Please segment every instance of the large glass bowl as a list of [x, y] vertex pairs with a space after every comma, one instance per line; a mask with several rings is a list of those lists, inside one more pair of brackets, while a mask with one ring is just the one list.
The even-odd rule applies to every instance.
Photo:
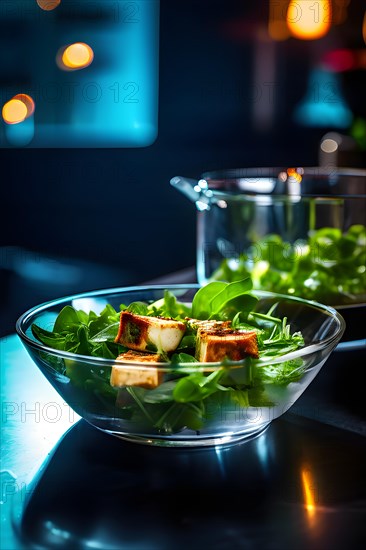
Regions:
[[178, 177], [172, 178], [171, 184], [197, 205], [197, 280], [201, 285], [213, 280], [232, 281], [251, 276], [255, 289], [292, 295], [320, 302], [337, 308], [366, 304], [366, 170], [346, 168], [323, 168], [319, 167], [279, 168], [264, 167], [213, 171], [204, 173], [199, 181]]
[[[262, 291], [254, 292], [260, 298], [255, 310], [264, 314], [275, 304], [276, 317], [288, 317], [292, 331], [301, 331], [305, 341], [304, 347], [274, 360], [244, 360], [240, 362], [212, 363], [159, 364], [149, 365], [118, 362], [120, 370], [139, 369], [153, 374], [158, 372], [160, 384], [199, 372], [205, 377], [220, 369], [227, 369], [234, 387], [247, 390], [247, 401], [230, 399], [228, 392], [218, 392], [200, 401], [181, 403], [157, 394], [155, 390], [127, 386], [116, 388], [110, 385], [111, 369], [117, 365], [115, 360], [79, 355], [50, 348], [37, 341], [32, 334], [31, 327], [33, 323], [51, 331], [55, 320], [63, 306], [70, 305], [79, 310], [99, 312], [109, 303], [118, 310], [119, 305], [137, 301], [152, 302], [164, 297], [164, 289], [168, 289], [181, 301], [189, 304], [200, 285], [185, 285], [147, 286], [100, 290], [58, 299], [35, 307], [24, 313], [17, 321], [16, 330], [27, 351], [47, 379], [71, 408], [92, 425], [108, 433], [128, 440], [152, 445], [169, 446], [203, 446], [233, 443], [258, 434], [267, 428], [271, 421], [285, 413], [297, 400], [317, 374], [341, 338], [345, 327], [343, 317], [333, 308], [301, 299]], [[296, 361], [296, 371], [294, 377], [287, 383], [273, 381], [261, 382], [260, 386], [254, 383], [258, 376], [265, 368], [286, 369], [290, 361]]]

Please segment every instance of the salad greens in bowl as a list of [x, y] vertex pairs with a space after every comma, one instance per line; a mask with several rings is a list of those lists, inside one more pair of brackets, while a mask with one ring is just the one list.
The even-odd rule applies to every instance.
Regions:
[[271, 422], [291, 407], [315, 377], [341, 338], [345, 327], [343, 317], [331, 307], [299, 298], [261, 291], [253, 291], [251, 278], [230, 283], [215, 281], [204, 286], [196, 285], [140, 286], [94, 291], [55, 300], [35, 307], [23, 314], [17, 321], [16, 330], [27, 351], [45, 376], [70, 407], [92, 425], [108, 433], [134, 442], [164, 446], [204, 446], [234, 443], [261, 433]]

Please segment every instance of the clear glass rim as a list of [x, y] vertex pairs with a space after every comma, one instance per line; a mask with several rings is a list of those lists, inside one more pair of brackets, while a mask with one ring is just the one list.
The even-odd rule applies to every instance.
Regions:
[[[324, 193], [316, 194], [307, 193], [287, 194], [279, 194], [248, 192], [241, 189], [235, 185], [235, 181], [241, 179], [258, 179], [258, 181], [265, 179], [280, 180], [280, 174], [287, 174], [290, 169], [298, 172], [304, 180], [309, 179], [318, 179], [322, 181], [346, 177], [358, 178], [362, 181], [366, 181], [366, 169], [359, 168], [343, 167], [325, 168], [313, 166], [305, 166], [303, 167], [257, 167], [237, 168], [208, 171], [201, 174], [201, 178], [207, 181], [209, 190], [215, 195], [224, 198], [241, 197], [254, 199], [255, 197], [268, 198], [275, 201], [290, 201], [295, 198], [308, 199], [330, 200], [341, 199], [357, 199], [361, 198], [366, 199], [366, 193], [340, 193], [328, 194]], [[232, 190], [225, 189], [223, 183], [232, 184]]]
[[[52, 348], [30, 339], [23, 329], [24, 324], [29, 324], [36, 315], [50, 308], [75, 300], [87, 298], [98, 298], [112, 295], [125, 294], [129, 292], [142, 292], [172, 290], [198, 290], [203, 285], [194, 284], [145, 285], [140, 286], [118, 287], [91, 291], [62, 297], [42, 303], [27, 310], [17, 319], [15, 327], [18, 335], [22, 341], [35, 350], [65, 359], [87, 363], [102, 367], [120, 366], [124, 369], [130, 367], [141, 370], [156, 369], [160, 372], [187, 372], [200, 371], [211, 372], [225, 367], [240, 368], [247, 364], [247, 359], [239, 361], [229, 361], [213, 363], [204, 363], [200, 362], [171, 364], [157, 362], [148, 364], [130, 363], [98, 357], [77, 354]], [[345, 321], [341, 314], [331, 306], [324, 305], [315, 301], [307, 300], [297, 297], [265, 291], [254, 290], [251, 292], [261, 298], [273, 298], [277, 300], [283, 300], [301, 304], [321, 311], [337, 321], [337, 328], [332, 335], [321, 342], [314, 344], [310, 344], [275, 359], [270, 358], [254, 360], [257, 365], [264, 366], [290, 360], [301, 358], [310, 354], [321, 351], [336, 344], [340, 339], [346, 327]]]

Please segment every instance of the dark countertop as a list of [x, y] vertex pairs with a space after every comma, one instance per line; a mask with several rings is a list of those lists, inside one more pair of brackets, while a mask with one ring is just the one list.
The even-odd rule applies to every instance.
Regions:
[[316, 378], [295, 405], [257, 438], [231, 447], [193, 450], [151, 448], [118, 440], [95, 429], [73, 413], [34, 365], [15, 334], [0, 340], [2, 393], [1, 534], [0, 547], [5, 550], [35, 548], [171, 549], [208, 547], [218, 549], [244, 548], [249, 549], [324, 549], [363, 548], [364, 522], [366, 510], [365, 474], [366, 452], [364, 401], [365, 373], [365, 350], [335, 351]]

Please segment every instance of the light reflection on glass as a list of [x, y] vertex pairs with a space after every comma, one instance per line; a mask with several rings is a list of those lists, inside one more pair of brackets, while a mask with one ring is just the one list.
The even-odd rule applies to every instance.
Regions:
[[313, 3], [308, 0], [291, 0], [287, 13], [287, 24], [292, 36], [299, 39], [308, 40], [319, 39], [327, 34], [331, 25], [332, 10], [330, 0], [319, 0]]
[[[60, 529], [55, 526], [53, 522], [49, 521], [48, 520], [45, 524], [46, 529], [47, 529], [52, 536], [52, 538], [61, 539], [67, 540], [70, 539], [70, 533], [64, 530]], [[55, 542], [50, 540], [49, 542]], [[56, 541], [59, 542], [61, 541]]]
[[98, 315], [100, 314], [107, 304], [107, 300], [103, 299], [87, 298], [76, 299], [72, 300], [72, 305], [75, 309], [84, 311], [88, 313], [92, 311]]
[[220, 444], [230, 443], [233, 441], [231, 441], [233, 433], [234, 432], [227, 432], [227, 435], [218, 439], [217, 443]]
[[239, 188], [244, 191], [251, 192], [270, 193], [274, 190], [276, 183], [275, 178], [257, 177], [259, 178], [240, 178], [238, 181]]
[[257, 448], [257, 453], [262, 466], [265, 472], [268, 473], [269, 469], [269, 452], [268, 445], [267, 434], [264, 434], [260, 435], [256, 442]]
[[225, 478], [226, 477], [226, 473], [225, 466], [223, 460], [222, 451], [220, 447], [221, 446], [215, 446], [215, 452], [217, 459], [218, 464], [221, 475]]
[[304, 503], [310, 525], [313, 525], [317, 509], [316, 498], [316, 488], [313, 475], [309, 467], [307, 466], [301, 469], [301, 479], [304, 499]]

